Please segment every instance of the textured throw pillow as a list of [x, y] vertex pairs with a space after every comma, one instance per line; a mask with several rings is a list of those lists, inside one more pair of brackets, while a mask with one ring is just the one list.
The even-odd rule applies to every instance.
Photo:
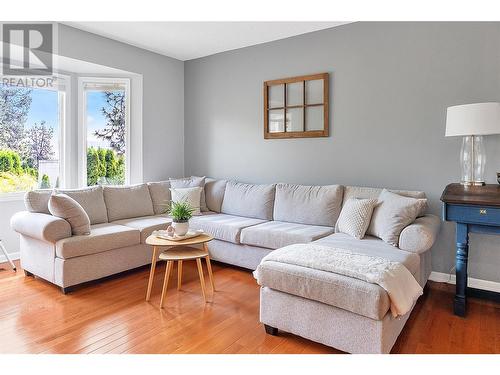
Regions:
[[48, 205], [50, 213], [54, 216], [62, 218], [69, 222], [73, 235], [85, 235], [90, 234], [90, 221], [88, 215], [79, 203], [67, 195], [63, 194], [54, 194], [50, 197]]
[[335, 231], [338, 233], [344, 233], [361, 240], [364, 237], [370, 223], [373, 211], [378, 201], [375, 199], [361, 199], [351, 198], [346, 201], [343, 206], [339, 217], [336, 224]]
[[209, 210], [206, 204], [205, 189], [204, 191], [206, 177], [204, 176], [202, 177], [192, 176], [188, 178], [176, 179], [170, 179], [171, 188], [183, 188], [200, 187], [202, 188], [200, 198], [200, 210], [205, 212]]
[[187, 202], [194, 210], [192, 215], [201, 215], [200, 206], [200, 199], [202, 188], [200, 187], [191, 187], [187, 188], [170, 188], [172, 203], [183, 202]]
[[52, 193], [52, 190], [34, 190], [32, 191], [28, 191], [24, 196], [24, 201], [26, 209], [30, 212], [50, 214], [48, 207], [48, 203]]
[[412, 223], [425, 209], [427, 203], [427, 199], [419, 199], [401, 196], [384, 189], [378, 197], [378, 204], [374, 209], [370, 225], [368, 229], [367, 234], [375, 236], [394, 246], [398, 247], [400, 233], [404, 228]]

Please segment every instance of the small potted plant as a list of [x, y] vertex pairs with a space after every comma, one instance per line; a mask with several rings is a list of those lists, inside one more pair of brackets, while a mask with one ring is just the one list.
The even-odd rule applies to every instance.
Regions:
[[189, 220], [192, 216], [194, 209], [188, 203], [184, 201], [178, 202], [172, 202], [169, 211], [168, 211], [173, 220], [172, 225], [174, 229], [176, 235], [181, 236], [185, 235], [189, 229]]

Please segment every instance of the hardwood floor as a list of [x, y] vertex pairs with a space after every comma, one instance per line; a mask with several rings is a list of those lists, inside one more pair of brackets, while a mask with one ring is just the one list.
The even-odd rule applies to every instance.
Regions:
[[[149, 271], [147, 267], [78, 289], [64, 296], [58, 288], [40, 279], [25, 276], [20, 268], [16, 274], [5, 264], [0, 264], [0, 353], [341, 353], [333, 349], [281, 331], [277, 337], [265, 334], [263, 326], [259, 322], [259, 289], [250, 272], [213, 262], [213, 268], [217, 291], [214, 295], [208, 294], [209, 303], [203, 304], [195, 262], [185, 262], [182, 291], [178, 292], [174, 275], [167, 293], [164, 311], [158, 308], [165, 264], [159, 262], [150, 303], [144, 301]], [[392, 353], [500, 353], [500, 304], [482, 300], [470, 299], [467, 319], [452, 315], [453, 286], [429, 282], [429, 291], [419, 301], [393, 349]]]

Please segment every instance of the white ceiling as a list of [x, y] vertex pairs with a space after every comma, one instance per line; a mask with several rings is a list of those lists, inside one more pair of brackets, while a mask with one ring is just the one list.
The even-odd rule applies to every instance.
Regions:
[[206, 56], [221, 52], [258, 44], [337, 26], [344, 24], [349, 22], [64, 22], [65, 24], [106, 37], [181, 60], [188, 60]]

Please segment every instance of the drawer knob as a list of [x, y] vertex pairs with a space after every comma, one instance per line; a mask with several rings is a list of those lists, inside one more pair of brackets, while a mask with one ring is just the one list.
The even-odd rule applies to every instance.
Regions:
[[486, 215], [487, 214], [487, 210], [485, 209], [480, 209], [479, 212], [481, 215]]

